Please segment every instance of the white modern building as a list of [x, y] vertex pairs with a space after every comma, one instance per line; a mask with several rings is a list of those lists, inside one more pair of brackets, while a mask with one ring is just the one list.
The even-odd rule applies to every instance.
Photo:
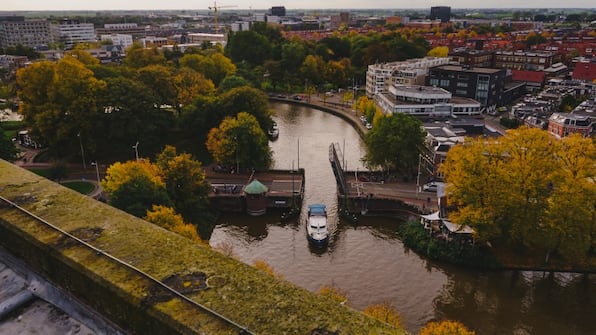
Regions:
[[388, 92], [374, 95], [374, 100], [384, 114], [397, 113], [404, 113], [426, 118], [446, 118], [456, 116], [472, 116], [481, 114], [481, 106], [479, 102], [469, 98], [455, 97], [448, 91], [442, 88], [416, 85], [393, 85], [389, 87]]
[[97, 41], [94, 27], [92, 23], [80, 23], [76, 20], [70, 20], [66, 19], [60, 24], [51, 26], [52, 33], [56, 42], [64, 43], [64, 49], [72, 49], [77, 43], [91, 42], [95, 42]]
[[227, 41], [227, 34], [222, 34], [216, 33], [218, 34], [206, 33], [191, 33], [187, 35], [187, 39], [188, 43], [202, 43], [207, 42], [213, 44], [213, 45], [218, 44], [225, 46]]
[[125, 49], [128, 49], [133, 43], [133, 39], [132, 35], [126, 34], [109, 34], [105, 35], [101, 35], [100, 37], [101, 41], [111, 41], [113, 45], [117, 45], [121, 46]]
[[373, 98], [376, 94], [385, 93], [391, 85], [423, 85], [429, 68], [435, 66], [444, 65], [449, 63], [449, 58], [445, 57], [423, 57], [404, 61], [378, 64], [369, 65], [366, 75], [366, 93], [369, 98]]

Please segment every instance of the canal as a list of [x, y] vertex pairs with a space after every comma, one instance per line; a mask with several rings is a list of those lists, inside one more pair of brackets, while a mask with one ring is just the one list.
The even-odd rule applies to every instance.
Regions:
[[[345, 153], [347, 170], [363, 169], [360, 159], [364, 153], [364, 146], [357, 133], [349, 124], [337, 117], [314, 109], [273, 102], [270, 107], [276, 111], [275, 119], [279, 126], [281, 136], [270, 145], [274, 152], [275, 168], [288, 169], [300, 167], [305, 169], [305, 199], [301, 218], [287, 223], [280, 223], [279, 214], [254, 217], [230, 214], [221, 217], [210, 240], [212, 246], [231, 250], [236, 257], [245, 263], [252, 264], [257, 260], [264, 260], [279, 274], [292, 283], [315, 292], [325, 285], [332, 285], [345, 293], [350, 306], [360, 310], [368, 305], [389, 302], [400, 312], [405, 329], [414, 334], [429, 321], [448, 319], [460, 321], [479, 335], [492, 334], [572, 334], [581, 335], [596, 334], [596, 275], [518, 271], [503, 271], [485, 272], [451, 266], [426, 260], [404, 247], [395, 232], [400, 222], [394, 219], [371, 217], [363, 218], [356, 227], [338, 219], [335, 181], [328, 159], [328, 146], [335, 141]], [[333, 234], [328, 248], [321, 250], [311, 248], [307, 242], [304, 223], [305, 207], [314, 202], [326, 203], [329, 213], [330, 230]]]

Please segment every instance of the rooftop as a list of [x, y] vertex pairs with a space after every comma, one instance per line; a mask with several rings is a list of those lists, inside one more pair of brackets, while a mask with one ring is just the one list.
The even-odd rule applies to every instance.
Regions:
[[505, 71], [506, 70], [493, 68], [475, 67], [456, 65], [441, 65], [436, 67], [432, 69], [437, 69], [449, 71], [468, 72], [475, 73], [492, 74]]

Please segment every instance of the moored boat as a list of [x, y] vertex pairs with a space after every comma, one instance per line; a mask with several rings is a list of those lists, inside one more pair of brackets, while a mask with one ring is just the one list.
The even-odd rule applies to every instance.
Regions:
[[306, 224], [307, 233], [307, 237], [310, 243], [316, 246], [324, 246], [328, 244], [329, 238], [329, 233], [327, 225], [327, 219], [326, 206], [322, 204], [313, 204], [309, 205], [308, 216]]
[[279, 135], [279, 130], [278, 126], [276, 122], [273, 122], [273, 123], [272, 127], [268, 130], [268, 134], [271, 139], [276, 139]]

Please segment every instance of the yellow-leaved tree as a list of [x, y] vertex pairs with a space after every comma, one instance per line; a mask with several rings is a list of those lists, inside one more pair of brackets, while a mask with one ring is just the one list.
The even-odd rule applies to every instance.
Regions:
[[569, 259], [582, 259], [596, 243], [596, 167], [596, 151], [592, 140], [575, 135], [559, 140], [540, 129], [521, 128], [509, 131], [505, 136], [495, 139], [467, 139], [465, 144], [456, 146], [449, 151], [446, 162], [441, 167], [447, 182], [447, 197], [450, 210], [449, 217], [454, 223], [469, 225], [475, 229], [477, 240], [496, 241], [544, 252], [547, 260], [553, 251]]
[[427, 54], [427, 56], [436, 57], [447, 57], [449, 52], [449, 48], [446, 46], [437, 46], [439, 47], [432, 48]]
[[153, 205], [151, 209], [147, 213], [144, 219], [163, 228], [176, 233], [197, 242], [202, 242], [202, 241], [198, 234], [195, 226], [189, 223], [185, 223], [181, 215], [177, 214], [173, 208], [160, 205]]
[[471, 331], [462, 324], [460, 322], [448, 320], [438, 322], [431, 322], [429, 323], [419, 331], [418, 335], [475, 335], [475, 331]]
[[378, 304], [367, 306], [363, 311], [363, 313], [371, 317], [391, 325], [397, 327], [401, 327], [401, 317], [395, 307], [386, 301], [385, 303]]

